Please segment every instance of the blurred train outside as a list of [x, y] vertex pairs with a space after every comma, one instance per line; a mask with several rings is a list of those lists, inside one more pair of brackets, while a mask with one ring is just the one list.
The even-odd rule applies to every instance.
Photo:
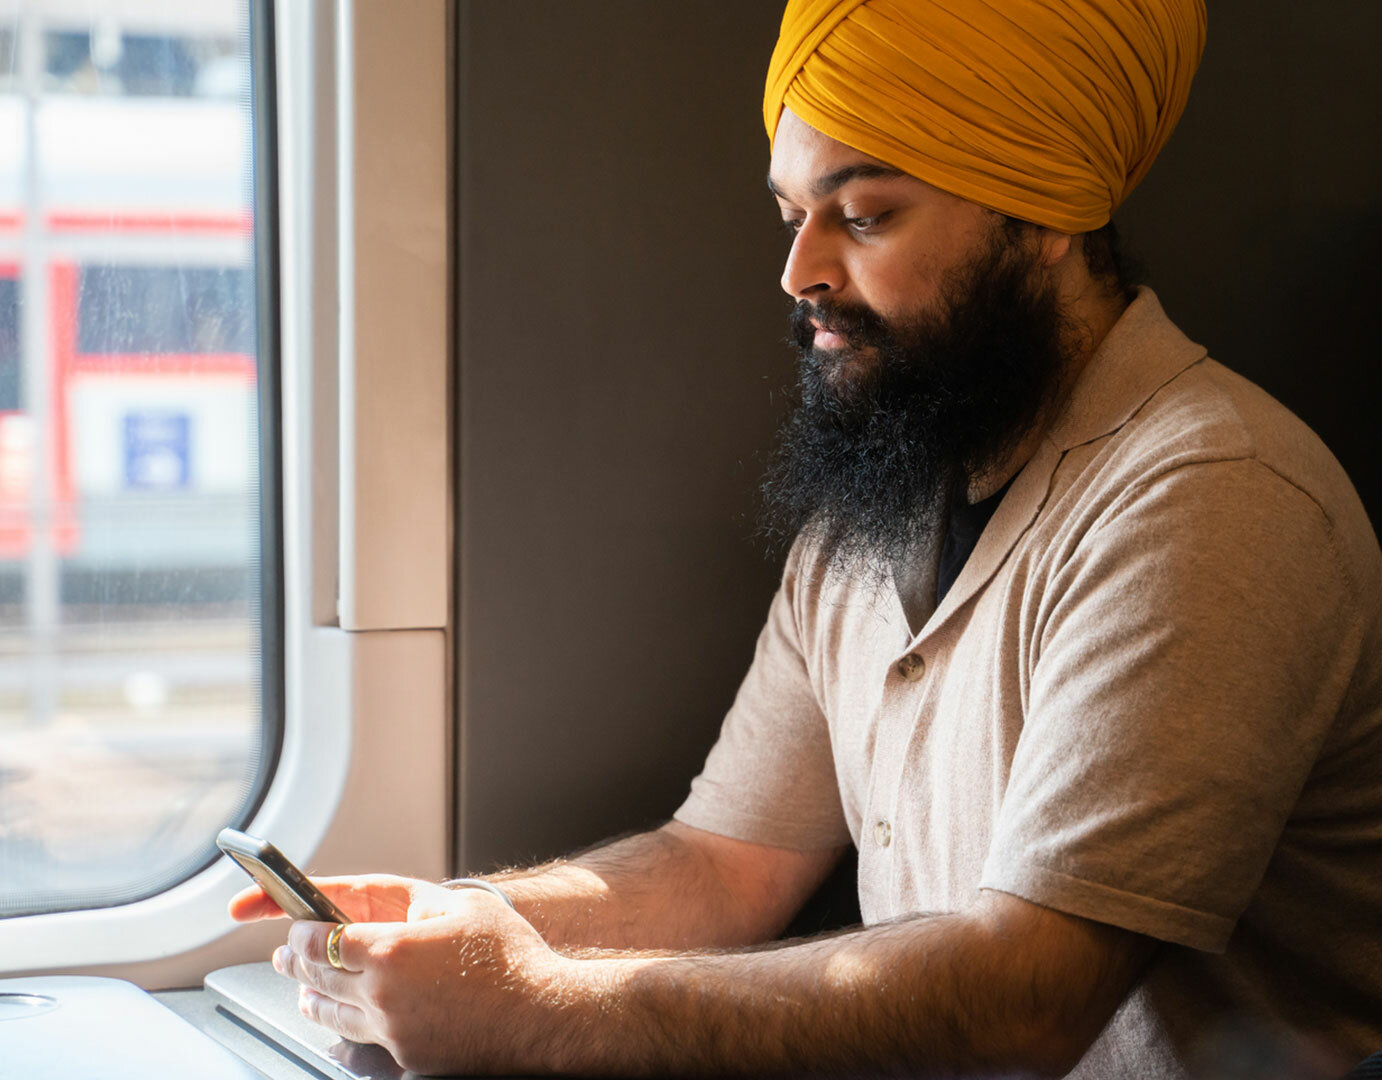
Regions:
[[194, 4], [130, 0], [119, 17], [92, 21], [89, 5], [61, 0], [0, 0], [0, 913], [65, 905], [70, 895], [128, 891], [129, 844], [172, 865], [223, 821], [251, 782], [261, 725], [260, 525], [253, 191], [246, 4], [232, 0]]

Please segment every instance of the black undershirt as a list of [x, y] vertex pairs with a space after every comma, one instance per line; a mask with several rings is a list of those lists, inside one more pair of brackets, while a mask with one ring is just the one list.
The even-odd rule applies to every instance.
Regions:
[[986, 526], [1012, 483], [1011, 478], [996, 493], [979, 503], [952, 506], [942, 547], [937, 578], [937, 593], [936, 602], [938, 608], [945, 596], [960, 574]]

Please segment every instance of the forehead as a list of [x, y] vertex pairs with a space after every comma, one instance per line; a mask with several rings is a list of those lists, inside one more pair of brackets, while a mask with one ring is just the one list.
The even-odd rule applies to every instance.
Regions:
[[928, 184], [833, 138], [806, 123], [788, 108], [784, 108], [775, 134], [769, 176], [769, 187], [781, 197], [800, 200], [829, 193], [821, 190], [822, 182], [834, 177], [864, 178], [920, 188], [932, 188]]

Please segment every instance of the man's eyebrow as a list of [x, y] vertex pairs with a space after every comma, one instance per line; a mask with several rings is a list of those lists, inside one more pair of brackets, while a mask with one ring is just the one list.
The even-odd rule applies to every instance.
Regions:
[[[890, 166], [876, 163], [860, 163], [846, 166], [817, 178], [810, 185], [810, 195], [817, 200], [833, 193], [849, 182], [864, 179], [886, 179], [907, 176], [903, 171]], [[771, 193], [780, 198], [788, 197], [770, 175], [767, 178], [767, 185]]]

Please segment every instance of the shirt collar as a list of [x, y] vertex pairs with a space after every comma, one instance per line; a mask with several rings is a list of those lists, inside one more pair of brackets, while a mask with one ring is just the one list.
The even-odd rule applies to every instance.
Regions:
[[1046, 437], [1062, 452], [1099, 438], [1119, 429], [1166, 383], [1208, 354], [1206, 348], [1191, 341], [1169, 320], [1151, 288], [1139, 287], [1135, 298], [1102, 341], [1086, 365]]

